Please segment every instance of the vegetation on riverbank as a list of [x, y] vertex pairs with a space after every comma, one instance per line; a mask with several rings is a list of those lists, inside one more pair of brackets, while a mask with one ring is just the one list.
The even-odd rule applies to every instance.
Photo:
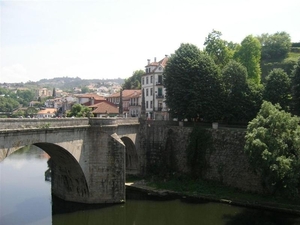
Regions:
[[240, 190], [226, 186], [216, 182], [201, 180], [196, 180], [186, 176], [184, 177], [174, 177], [169, 180], [152, 177], [143, 179], [136, 177], [129, 177], [126, 182], [133, 182], [133, 186], [154, 193], [163, 193], [176, 194], [182, 197], [187, 198], [203, 200], [203, 199], [211, 201], [220, 202], [228, 204], [257, 208], [264, 208], [279, 211], [283, 211], [295, 214], [300, 215], [300, 198], [294, 199], [292, 200], [282, 196], [266, 195], [244, 192]]

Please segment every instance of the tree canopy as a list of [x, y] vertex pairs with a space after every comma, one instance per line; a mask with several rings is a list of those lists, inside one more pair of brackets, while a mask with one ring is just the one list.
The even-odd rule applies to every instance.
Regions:
[[293, 73], [292, 82], [292, 86], [293, 104], [293, 111], [296, 115], [300, 116], [300, 59], [299, 57], [297, 64]]
[[221, 67], [221, 68], [226, 65], [233, 56], [233, 45], [231, 45], [231, 48], [227, 47], [228, 43], [225, 41], [221, 39], [222, 33], [219, 31], [213, 30], [205, 39], [204, 45], [205, 47], [205, 51], [211, 56], [215, 63]]
[[218, 68], [211, 58], [206, 54], [200, 51], [195, 45], [189, 44], [182, 44], [169, 59], [163, 74], [166, 91], [166, 102], [172, 115], [180, 119], [189, 118], [187, 119], [202, 117], [209, 122], [220, 118], [221, 116], [223, 103], [222, 98], [224, 94], [223, 91], [220, 73]]
[[235, 54], [235, 59], [247, 68], [248, 78], [256, 84], [259, 84], [261, 80], [261, 71], [260, 67], [261, 51], [261, 47], [260, 43], [257, 38], [256, 38], [251, 35], [249, 35], [241, 42], [241, 46], [238, 49]]
[[85, 106], [77, 103], [73, 105], [70, 111], [67, 112], [67, 117], [91, 117], [94, 115], [91, 113], [92, 109], [86, 106]]
[[264, 92], [264, 100], [269, 101], [273, 104], [274, 104], [278, 103], [283, 109], [288, 110], [289, 110], [290, 103], [291, 99], [291, 81], [286, 72], [285, 72], [281, 69], [273, 69], [270, 73], [266, 78], [266, 80]]
[[224, 116], [227, 121], [242, 121], [246, 119], [246, 115], [248, 110], [247, 105], [248, 98], [247, 91], [249, 91], [247, 80], [247, 71], [245, 67], [239, 63], [233, 60], [232, 60], [223, 68], [222, 75], [225, 89], [226, 97], [225, 103], [226, 105], [224, 111]]
[[263, 60], [282, 59], [286, 57], [287, 57], [291, 47], [291, 39], [289, 34], [285, 32], [278, 32], [276, 33], [271, 35], [267, 33], [265, 33], [257, 37], [261, 44], [262, 48], [262, 58]]
[[141, 70], [138, 70], [134, 71], [132, 76], [126, 79], [125, 80], [124, 84], [122, 86], [123, 90], [128, 89], [126, 90], [131, 89], [141, 89], [141, 78], [143, 74], [144, 76], [145, 72], [146, 71]]
[[265, 190], [273, 194], [277, 193], [291, 195], [298, 194], [299, 181], [300, 175], [299, 171], [300, 165], [300, 135], [299, 118], [283, 111], [279, 105], [273, 105], [269, 102], [264, 102], [258, 114], [249, 124], [247, 128], [245, 147], [245, 151], [249, 157], [251, 163], [256, 171], [261, 175], [263, 187], [265, 187]]

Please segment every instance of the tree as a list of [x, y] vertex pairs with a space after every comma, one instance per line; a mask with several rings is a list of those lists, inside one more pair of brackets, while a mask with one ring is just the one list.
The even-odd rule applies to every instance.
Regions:
[[19, 107], [19, 103], [15, 100], [9, 97], [4, 97], [0, 96], [0, 112], [11, 112], [15, 109]]
[[218, 68], [210, 57], [206, 54], [200, 51], [195, 45], [189, 44], [182, 44], [169, 59], [163, 74], [166, 91], [166, 102], [172, 115], [180, 120], [186, 118], [190, 119], [199, 117], [200, 116], [209, 121], [220, 119], [222, 111], [223, 101], [223, 95], [224, 95], [221, 82], [221, 77]]
[[[208, 36], [205, 40], [204, 44], [205, 48], [205, 51], [211, 56], [215, 63], [221, 67], [221, 68], [226, 65], [233, 56], [233, 52], [232, 49], [227, 46], [228, 44], [227, 42], [221, 39], [221, 37], [222, 33], [219, 31], [213, 30]], [[230, 46], [233, 46], [232, 42]]]
[[29, 106], [29, 103], [35, 99], [35, 94], [33, 90], [18, 90], [16, 94], [17, 94], [16, 99], [21, 105], [25, 106]]
[[257, 38], [256, 38], [251, 35], [249, 35], [241, 42], [241, 46], [240, 46], [235, 54], [235, 59], [247, 68], [248, 78], [248, 79], [252, 80], [255, 84], [259, 84], [261, 80], [261, 71], [260, 67], [261, 51], [261, 47], [260, 43]]
[[28, 116], [33, 117], [36, 113], [37, 115], [38, 110], [36, 108], [32, 107], [28, 107], [25, 113], [25, 116]]
[[233, 60], [232, 60], [223, 68], [222, 75], [225, 89], [226, 97], [226, 105], [224, 111], [224, 116], [227, 121], [243, 121], [247, 120], [247, 112], [249, 109], [247, 106], [248, 96], [247, 91], [249, 91], [247, 80], [247, 71], [245, 67], [239, 63]]
[[257, 37], [261, 44], [262, 48], [262, 59], [265, 60], [271, 60], [275, 59], [276, 60], [286, 58], [290, 50], [291, 46], [291, 39], [289, 34], [285, 32], [278, 32], [272, 35], [271, 35], [267, 33], [263, 34], [262, 35]]
[[138, 70], [134, 71], [132, 76], [126, 79], [125, 80], [124, 84], [122, 86], [123, 90], [128, 89], [126, 90], [131, 89], [141, 89], [141, 78], [145, 73], [145, 71], [141, 70]]
[[263, 102], [260, 110], [256, 117], [249, 124], [247, 128], [245, 147], [245, 151], [249, 157], [250, 162], [261, 177], [263, 186], [267, 192], [274, 194], [298, 195], [298, 191], [300, 174], [299, 172], [300, 166], [300, 141], [299, 137], [300, 135], [299, 118], [291, 115], [290, 113], [283, 111], [279, 105], [273, 105], [269, 102]]
[[85, 86], [81, 88], [81, 93], [86, 93], [90, 92], [90, 89], [86, 86]]
[[52, 97], [54, 97], [55, 99], [56, 95], [56, 90], [57, 89], [53, 88]]
[[70, 110], [67, 114], [67, 117], [91, 117], [94, 115], [91, 113], [92, 109], [86, 106], [85, 106], [77, 103], [72, 106], [71, 111]]
[[299, 117], [300, 113], [300, 59], [299, 57], [297, 64], [293, 73], [292, 82], [292, 86], [293, 104], [293, 110], [294, 114], [298, 115]]
[[273, 69], [270, 73], [266, 78], [266, 80], [264, 92], [264, 100], [269, 101], [273, 104], [279, 103], [278, 104], [285, 110], [289, 110], [290, 103], [291, 97], [291, 81], [286, 72], [285, 72], [281, 69]]

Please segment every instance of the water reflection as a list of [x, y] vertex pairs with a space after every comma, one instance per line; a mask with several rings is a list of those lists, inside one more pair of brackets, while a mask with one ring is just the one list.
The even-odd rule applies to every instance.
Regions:
[[245, 225], [249, 224], [272, 225], [293, 225], [300, 224], [299, 217], [290, 215], [245, 208], [205, 201], [191, 201], [191, 199], [179, 199], [174, 197], [164, 198], [159, 198], [127, 189], [126, 198], [127, 200], [125, 204], [119, 204], [103, 205], [99, 204], [91, 205], [66, 202], [51, 196], [51, 182], [47, 181], [50, 177], [50, 172], [47, 163], [51, 162], [46, 154], [38, 148], [31, 148], [24, 151], [25, 155], [17, 151], [0, 163], [1, 180], [0, 205], [0, 224], [8, 224], [12, 225], [23, 224], [68, 225], [87, 224], [91, 225], [96, 224], [148, 225], [152, 224], [159, 225], [193, 224], [220, 225]]

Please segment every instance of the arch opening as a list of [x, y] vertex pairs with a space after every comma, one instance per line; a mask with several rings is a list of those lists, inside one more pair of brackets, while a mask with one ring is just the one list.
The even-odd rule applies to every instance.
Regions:
[[87, 182], [84, 174], [82, 169], [80, 165], [74, 157], [65, 149], [55, 144], [42, 142], [32, 144], [40, 148], [44, 151], [51, 157], [49, 162], [49, 166], [51, 170], [51, 190], [54, 195], [62, 199], [67, 201], [82, 202], [89, 196], [89, 191]]
[[131, 139], [127, 137], [122, 137], [121, 139], [125, 145], [126, 157], [126, 174], [129, 175], [134, 175], [138, 174], [138, 157], [135, 145]]

